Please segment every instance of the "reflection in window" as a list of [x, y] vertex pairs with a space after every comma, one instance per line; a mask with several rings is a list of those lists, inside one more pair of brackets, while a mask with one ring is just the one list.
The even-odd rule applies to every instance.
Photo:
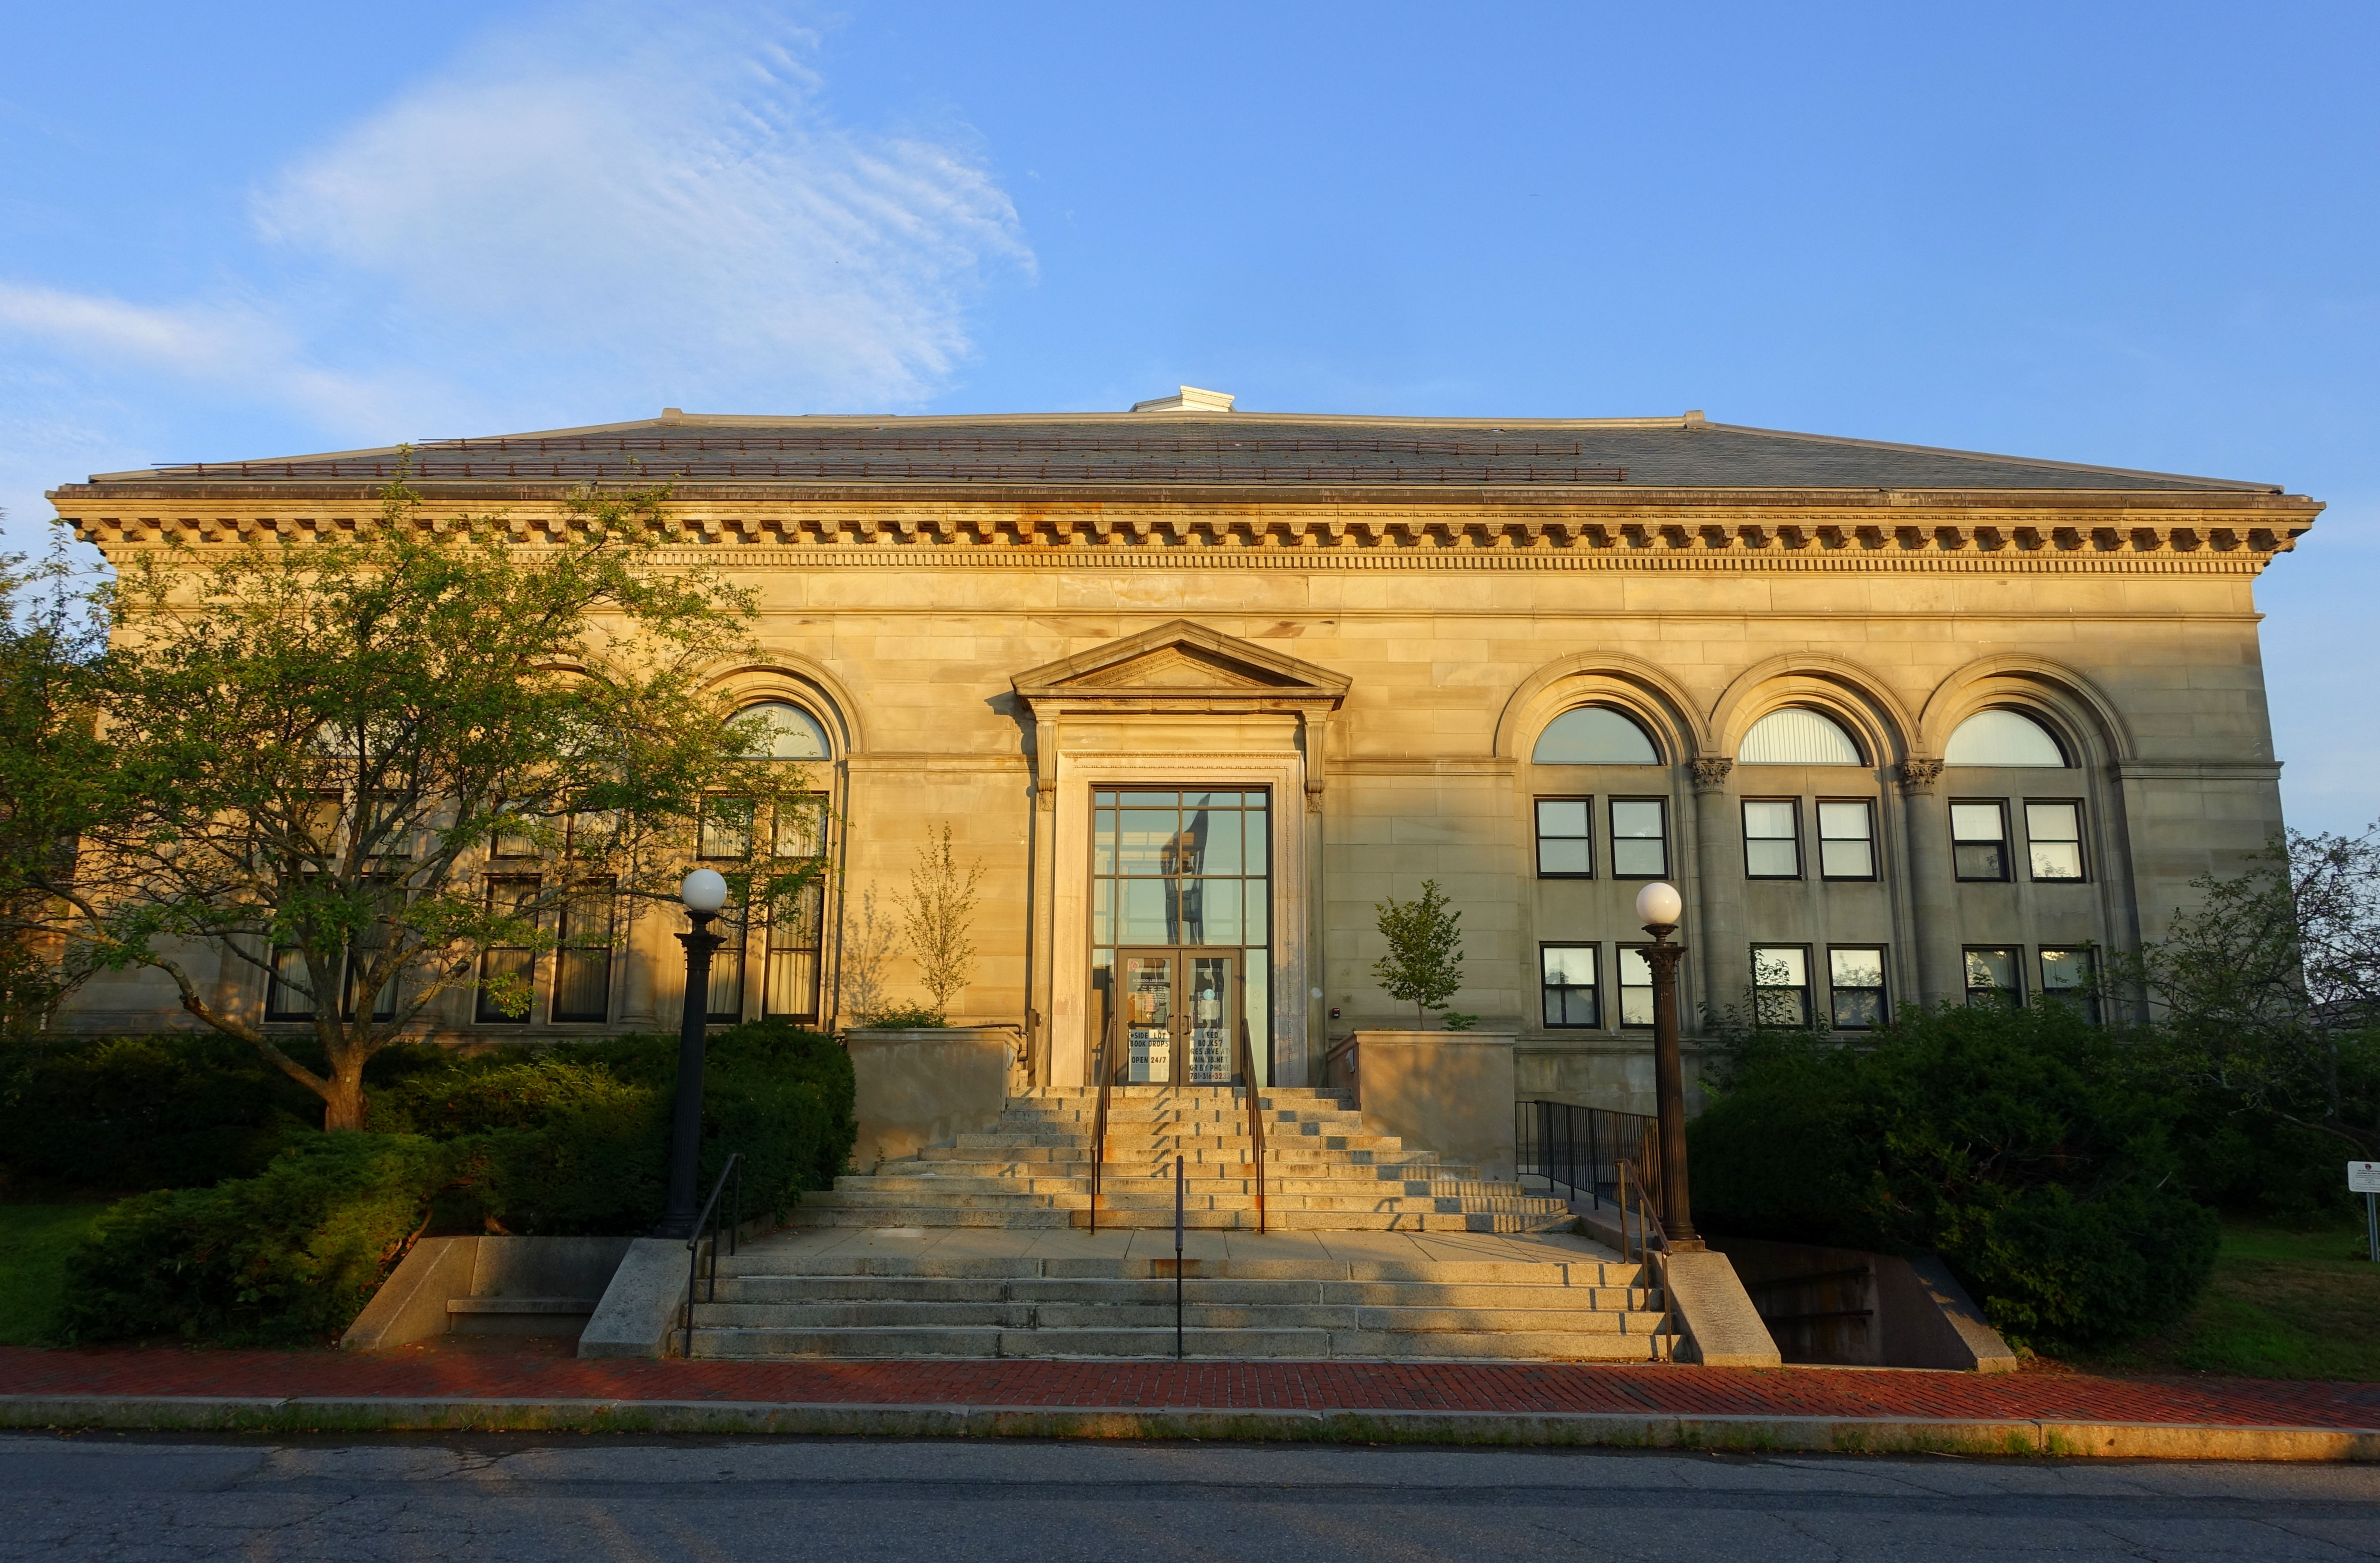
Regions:
[[1118, 948], [1135, 946], [1235, 946], [1242, 953], [1245, 1024], [1261, 1072], [1269, 1080], [1269, 794], [1264, 790], [1099, 789], [1093, 794], [1091, 912], [1093, 982], [1104, 1003], [1112, 983]]
[[1549, 1027], [1596, 1027], [1601, 1025], [1597, 975], [1597, 948], [1593, 945], [1541, 945], [1541, 972], [1544, 1024]]
[[1821, 873], [1828, 879], [1865, 880], [1876, 878], [1874, 836], [1874, 810], [1870, 801], [1821, 801], [1817, 806], [1819, 824]]
[[1820, 712], [1802, 708], [1785, 708], [1761, 718], [1745, 734], [1737, 753], [1738, 763], [1838, 766], [1857, 766], [1864, 763], [1858, 746], [1840, 723]]
[[2010, 878], [2005, 804], [1998, 802], [1962, 802], [1950, 805], [1955, 878], [1966, 881], [2000, 881]]
[[1798, 804], [1790, 800], [1746, 800], [1742, 806], [1746, 875], [1751, 878], [1797, 879], [1801, 873], [1798, 839]]
[[1621, 946], [1618, 952], [1621, 1023], [1623, 1028], [1648, 1028], [1654, 1025], [1654, 989], [1651, 964], [1642, 946]]
[[2025, 810], [2031, 877], [2035, 880], [2079, 881], [2084, 878], [2079, 805], [2071, 803], [2026, 803]]
[[1997, 1005], [2012, 1008], [2022, 1004], [2021, 949], [2006, 947], [1969, 947], [1963, 951], [1967, 1001], [1972, 1006]]
[[1871, 1029], [1883, 1024], [1888, 1017], [1884, 965], [1885, 951], [1879, 947], [1840, 947], [1828, 950], [1831, 1008], [1834, 1025], [1840, 1029]]
[[1591, 877], [1593, 870], [1593, 847], [1590, 820], [1592, 801], [1586, 798], [1549, 799], [1536, 800], [1537, 870], [1539, 878]]
[[1613, 799], [1610, 804], [1612, 871], [1615, 878], [1662, 878], [1669, 874], [1666, 846], [1666, 801], [1658, 799]]
[[1581, 707], [1562, 713], [1542, 731], [1531, 757], [1536, 764], [1595, 764], [1658, 765], [1658, 754], [1646, 733], [1634, 721], [1614, 709], [1602, 707]]
[[1752, 951], [1755, 1021], [1762, 1026], [1804, 1028], [1811, 1023], [1808, 951], [1801, 946], [1755, 946]]
[[2065, 768], [2070, 764], [2058, 741], [2043, 725], [2026, 715], [2009, 709], [1988, 709], [1969, 717], [1954, 731], [1945, 749], [1945, 763], [1957, 766], [1993, 766]]
[[2068, 1003], [2082, 1011], [2087, 1019], [2095, 1024], [2100, 1020], [2100, 1003], [2096, 982], [2094, 952], [2089, 950], [2056, 950], [2045, 948], [2039, 951], [2042, 998], [2046, 1001]]

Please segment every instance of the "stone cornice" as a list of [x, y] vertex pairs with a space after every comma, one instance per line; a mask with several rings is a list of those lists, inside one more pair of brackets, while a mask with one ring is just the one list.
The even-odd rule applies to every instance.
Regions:
[[[2065, 504], [2019, 507], [2009, 494], [1992, 496], [1999, 508], [1853, 509], [1837, 493], [1824, 511], [1742, 505], [1698, 507], [1690, 514], [1638, 501], [1626, 512], [1552, 514], [1535, 506], [1266, 507], [1141, 509], [1127, 515], [1082, 505], [1048, 512], [978, 503], [952, 511], [880, 506], [847, 514], [777, 503], [722, 515], [683, 498], [673, 503], [669, 537], [656, 562], [776, 568], [938, 565], [1087, 568], [1556, 568], [2090, 570], [2252, 574], [2312, 527], [2320, 505], [2275, 496], [2063, 496]], [[80, 538], [116, 556], [176, 542], [198, 548], [349, 535], [377, 520], [312, 504], [217, 504], [198, 515], [184, 494], [168, 506], [111, 492], [107, 514], [65, 510]], [[501, 517], [516, 544], [551, 547], [572, 536], [574, 517], [555, 507], [507, 511]], [[421, 524], [444, 531], [455, 520], [432, 516]]]

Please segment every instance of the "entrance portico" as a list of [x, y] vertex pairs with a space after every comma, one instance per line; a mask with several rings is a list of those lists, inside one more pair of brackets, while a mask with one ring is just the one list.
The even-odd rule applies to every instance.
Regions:
[[[1321, 999], [1309, 952], [1318, 946], [1323, 775], [1331, 719], [1352, 683], [1346, 676], [1187, 621], [1176, 621], [1014, 676], [1014, 690], [1032, 717], [1035, 788], [1032, 967], [1038, 1079], [1085, 1084], [1119, 950], [1164, 965], [1172, 1016], [1184, 1002], [1182, 982], [1229, 975], [1233, 1017], [1244, 1024], [1264, 1084], [1304, 1084], [1316, 1073]], [[1137, 814], [1145, 839], [1165, 809], [1174, 810], [1172, 845], [1126, 837], [1126, 824]], [[1228, 817], [1235, 844], [1228, 861], [1205, 842]], [[1240, 898], [1229, 922], [1205, 899], [1227, 894]], [[1191, 1060], [1169, 1051], [1167, 1063], [1186, 1081]], [[1105, 874], [1099, 862], [1101, 817], [1110, 819]], [[1171, 859], [1122, 862], [1132, 853], [1172, 853]]]

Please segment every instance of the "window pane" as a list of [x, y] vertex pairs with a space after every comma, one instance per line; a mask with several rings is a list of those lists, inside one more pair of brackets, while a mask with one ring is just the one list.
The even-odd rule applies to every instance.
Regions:
[[1660, 802], [1650, 800], [1619, 800], [1612, 804], [1613, 835], [1617, 838], [1638, 839], [1659, 839], [1663, 834], [1664, 807]]
[[552, 1017], [556, 1022], [601, 1022], [607, 1019], [611, 951], [607, 948], [565, 949], [558, 952]]
[[1830, 878], [1864, 879], [1876, 877], [1872, 843], [1864, 840], [1826, 840], [1821, 842], [1822, 874]]
[[815, 796], [787, 801], [779, 807], [775, 823], [773, 848], [775, 856], [795, 858], [817, 856], [824, 852], [826, 826], [825, 800]]
[[1658, 841], [1631, 841], [1615, 842], [1613, 873], [1617, 876], [1634, 878], [1660, 878], [1668, 872], [1664, 845]]
[[1596, 979], [1597, 951], [1595, 946], [1548, 946], [1542, 949], [1541, 955], [1544, 981], [1548, 984], [1560, 983], [1575, 986], [1592, 986]]
[[309, 981], [303, 952], [294, 948], [283, 948], [273, 951], [272, 977], [269, 989], [267, 1018], [273, 1020], [311, 1020], [314, 1015], [313, 1002], [300, 987]]
[[1870, 840], [1872, 836], [1872, 818], [1870, 806], [1866, 802], [1822, 802], [1817, 805], [1821, 837], [1829, 840]]
[[1118, 890], [1123, 898], [1123, 914], [1117, 938], [1120, 943], [1164, 944], [1173, 942], [1169, 936], [1169, 915], [1170, 887], [1164, 880], [1152, 878], [1121, 880]]
[[1790, 802], [1746, 802], [1743, 806], [1744, 827], [1747, 839], [1791, 839], [1796, 835], [1795, 807]]
[[1108, 876], [1116, 872], [1116, 814], [1111, 810], [1102, 809], [1095, 813], [1094, 827], [1094, 873]]
[[1203, 878], [1183, 882], [1184, 942], [1236, 945], [1243, 942], [1241, 908], [1242, 880]]
[[533, 980], [533, 955], [527, 950], [490, 950], [482, 955], [481, 985], [477, 1001], [476, 1021], [484, 1024], [523, 1023], [528, 1018], [526, 998], [516, 992], [513, 1001], [520, 1005], [516, 1012], [508, 1012], [491, 990], [498, 984], [508, 980], [528, 983]]
[[1751, 877], [1789, 878], [1798, 877], [1799, 866], [1795, 843], [1791, 841], [1754, 840], [1747, 842], [1747, 871]]
[[1799, 947], [1755, 947], [1755, 983], [1761, 986], [1805, 987], [1808, 981], [1806, 951]]
[[2089, 951], [2044, 950], [2041, 953], [2043, 971], [2043, 985], [2046, 990], [2072, 989], [2090, 986], [2092, 972], [2092, 959]]
[[1242, 836], [1242, 815], [1236, 810], [1203, 810], [1192, 815], [1192, 828], [1200, 840], [1199, 872], [1208, 875], [1237, 875], [1243, 872]]
[[2001, 844], [1996, 842], [1980, 843], [1961, 842], [1954, 847], [1956, 878], [1971, 880], [2002, 880], [2007, 878], [2005, 853]]
[[1541, 799], [1536, 801], [1537, 829], [1540, 837], [1586, 837], [1589, 832], [1589, 801], [1585, 799]]
[[2034, 842], [2030, 847], [2031, 873], [2035, 880], [2079, 880], [2083, 878], [2080, 847], [2075, 843]]
[[1830, 974], [1832, 984], [1839, 987], [1880, 987], [1883, 983], [1883, 951], [1879, 949], [1837, 949], [1829, 951]]
[[1265, 799], [1262, 794], [1248, 794], [1248, 811], [1243, 817], [1245, 835], [1245, 874], [1260, 876], [1269, 874], [1268, 817], [1264, 811]]
[[2015, 963], [2013, 951], [2006, 949], [1969, 949], [1964, 952], [1967, 986], [1972, 989], [2010, 989], [2015, 986]]
[[[1244, 940], [1250, 945], [1263, 945], [1269, 940], [1269, 879], [1247, 880], [1244, 912], [1245, 921]], [[1259, 959], [1260, 953], [1250, 957], [1252, 961]]]
[[699, 856], [706, 858], [741, 858], [748, 853], [751, 839], [750, 829], [753, 808], [749, 799], [716, 798], [706, 800], [700, 830]]
[[1795, 1027], [1806, 1025], [1809, 1018], [1807, 1007], [1808, 996], [1805, 988], [1759, 987], [1755, 991], [1755, 1008], [1759, 1023], [1772, 1026]]
[[1538, 872], [1542, 875], [1589, 875], [1593, 871], [1590, 843], [1583, 839], [1552, 839], [1541, 838], [1538, 842]]
[[1174, 810], [1126, 809], [1121, 815], [1117, 871], [1126, 875], [1153, 876], [1167, 873], [1179, 817]]
[[2003, 813], [1999, 806], [1992, 804], [1952, 804], [1951, 812], [1954, 842], [1998, 842], [2004, 839]]
[[1115, 881], [1099, 878], [1093, 881], [1091, 907], [1092, 942], [1096, 947], [1115, 943], [1111, 927]]

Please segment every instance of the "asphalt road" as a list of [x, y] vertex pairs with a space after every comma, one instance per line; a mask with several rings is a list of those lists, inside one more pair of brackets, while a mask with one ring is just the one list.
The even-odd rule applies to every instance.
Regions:
[[135, 1435], [0, 1435], [0, 1559], [244, 1559], [257, 1563], [453, 1559], [639, 1563], [648, 1559], [963, 1559], [969, 1563], [1271, 1558], [1304, 1563], [1567, 1559], [1950, 1560], [1981, 1559], [2380, 1558], [2380, 1468], [1346, 1448], [1268, 1446], [448, 1437], [243, 1440]]

